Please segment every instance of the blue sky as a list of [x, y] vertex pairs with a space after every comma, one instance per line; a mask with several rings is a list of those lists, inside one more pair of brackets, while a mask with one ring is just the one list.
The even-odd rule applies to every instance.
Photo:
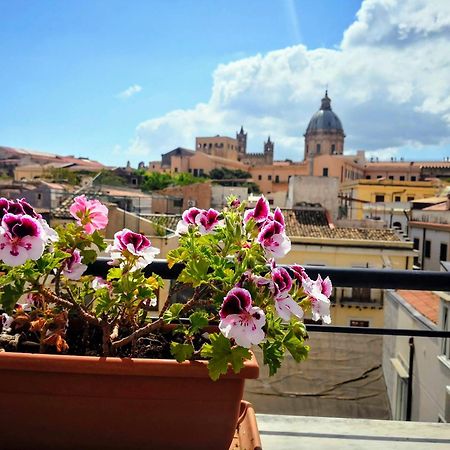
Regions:
[[[88, 156], [108, 164], [123, 165], [129, 158], [135, 165], [139, 160], [158, 159], [161, 152], [179, 145], [193, 147], [195, 135], [222, 134], [233, 135], [241, 123], [249, 130], [249, 139], [254, 138], [252, 151], [258, 151], [264, 135], [271, 134], [276, 142], [276, 157], [300, 159], [301, 133], [310, 116], [317, 109], [324, 87], [328, 82], [335, 109], [345, 124], [350, 150], [362, 147], [389, 156], [409, 149], [420, 154], [423, 148], [433, 149], [436, 155], [448, 155], [444, 124], [437, 137], [422, 141], [415, 136], [408, 140], [408, 126], [417, 118], [406, 116], [402, 137], [385, 130], [392, 125], [390, 118], [380, 128], [386, 139], [355, 134], [352, 130], [359, 130], [357, 109], [348, 107], [353, 98], [343, 88], [345, 81], [343, 73], [333, 74], [333, 57], [345, 55], [344, 32], [355, 23], [361, 1], [303, 0], [235, 0], [73, 1], [0, 1], [0, 62], [0, 144], [65, 154]], [[278, 100], [274, 102], [272, 90], [250, 85], [239, 94], [239, 101], [229, 102], [232, 85], [248, 86], [240, 74], [246, 73], [249, 65], [265, 64], [279, 53], [283, 59], [290, 48], [299, 49], [289, 61], [290, 74], [302, 82], [298, 89], [290, 83], [287, 90], [278, 79], [283, 70], [283, 63], [277, 61], [276, 74], [271, 75]], [[329, 76], [324, 71], [328, 66], [319, 65], [320, 75], [311, 74], [318, 57], [330, 61]], [[409, 97], [396, 103], [411, 103], [410, 108], [414, 113], [426, 102], [422, 97], [415, 102]], [[295, 130], [279, 124], [296, 122]], [[378, 9], [372, 9], [372, 15], [381, 14]], [[358, 37], [356, 29], [351, 46]], [[362, 103], [366, 110], [370, 99]], [[252, 80], [259, 78], [251, 71]], [[302, 90], [315, 82], [313, 88]], [[275, 110], [286, 111], [276, 115]]]

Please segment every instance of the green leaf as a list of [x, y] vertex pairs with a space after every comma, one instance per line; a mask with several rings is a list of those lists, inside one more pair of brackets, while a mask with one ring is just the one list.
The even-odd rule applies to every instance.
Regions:
[[191, 324], [190, 331], [191, 334], [194, 334], [206, 327], [208, 324], [208, 316], [206, 312], [202, 311], [197, 311], [192, 314], [189, 318]]
[[100, 251], [102, 251], [106, 249], [107, 245], [103, 237], [97, 230], [91, 235], [93, 243], [95, 244]]
[[176, 361], [180, 363], [184, 361], [189, 359], [193, 355], [194, 351], [194, 347], [190, 344], [184, 344], [175, 342], [171, 342], [170, 349], [172, 355], [176, 360]]
[[183, 304], [178, 303], [174, 303], [164, 312], [163, 317], [164, 322], [169, 323], [173, 321], [178, 320], [181, 312], [184, 306]]
[[283, 343], [274, 339], [273, 341], [267, 341], [262, 344], [263, 356], [263, 362], [269, 366], [269, 375], [271, 376], [275, 375], [277, 371], [281, 366], [282, 361], [284, 356], [284, 352]]
[[11, 313], [15, 305], [18, 301], [23, 293], [24, 281], [17, 281], [14, 283], [8, 284], [3, 287], [0, 293], [0, 303], [3, 307], [7, 313]]
[[97, 260], [97, 253], [95, 250], [91, 249], [85, 249], [80, 252], [82, 256], [82, 262], [85, 264], [89, 264]]
[[284, 345], [291, 354], [296, 362], [300, 362], [306, 359], [308, 355], [310, 349], [308, 345], [305, 345], [304, 340], [301, 338], [297, 337], [293, 330], [290, 330], [286, 335], [283, 340]]
[[216, 381], [222, 374], [226, 374], [228, 370], [228, 364], [231, 364], [234, 372], [237, 373], [241, 370], [244, 365], [244, 360], [252, 358], [249, 350], [240, 346], [232, 347], [229, 340], [221, 334], [214, 333], [209, 335], [211, 344], [204, 344], [201, 350], [201, 355], [209, 360], [208, 367], [209, 374], [212, 380]]
[[107, 275], [107, 280], [110, 281], [116, 279], [120, 279], [122, 276], [122, 269], [120, 268], [110, 268]]

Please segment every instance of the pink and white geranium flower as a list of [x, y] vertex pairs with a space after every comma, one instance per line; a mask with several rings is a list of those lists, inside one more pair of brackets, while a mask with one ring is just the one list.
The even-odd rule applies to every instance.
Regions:
[[142, 234], [136, 233], [126, 228], [114, 234], [114, 243], [106, 249], [111, 253], [112, 259], [124, 265], [125, 260], [134, 259], [134, 269], [142, 268], [148, 265], [154, 260], [155, 256], [159, 254], [160, 250], [151, 246], [150, 240]]
[[18, 215], [7, 213], [2, 219], [0, 227], [0, 259], [6, 264], [14, 267], [23, 264], [28, 260], [37, 260], [42, 256], [47, 238], [42, 226], [38, 220], [28, 215]]
[[255, 208], [247, 210], [244, 214], [244, 221], [245, 223], [252, 219], [255, 221], [258, 226], [262, 226], [269, 216], [270, 211], [270, 207], [268, 202], [263, 195], [261, 196], [256, 203]]
[[272, 270], [271, 274], [274, 285], [277, 293], [282, 293], [289, 292], [292, 287], [292, 279], [289, 273], [285, 268], [281, 267], [277, 267]]
[[175, 234], [178, 236], [182, 234], [187, 234], [189, 226], [196, 226], [196, 218], [203, 210], [193, 207], [183, 212], [182, 216], [182, 220], [179, 221], [177, 225]]
[[278, 314], [284, 321], [289, 321], [292, 315], [300, 319], [302, 319], [304, 315], [304, 311], [296, 301], [292, 297], [288, 292], [281, 292], [275, 296], [275, 307]]
[[202, 234], [207, 234], [213, 232], [216, 227], [222, 223], [219, 218], [220, 213], [212, 208], [208, 210], [204, 210], [200, 211], [200, 213], [196, 215], [195, 219], [195, 223], [199, 226], [199, 232]]
[[319, 274], [317, 280], [305, 279], [303, 281], [303, 289], [311, 301], [312, 307], [312, 317], [315, 321], [322, 319], [324, 323], [328, 324], [331, 323], [330, 310], [330, 302], [329, 298], [332, 292], [332, 283], [328, 276], [323, 280]]
[[265, 250], [267, 256], [276, 259], [283, 257], [291, 250], [291, 242], [284, 231], [284, 226], [276, 221], [271, 221], [265, 224], [258, 235], [257, 240]]
[[265, 337], [262, 327], [266, 324], [265, 315], [262, 309], [252, 305], [252, 299], [249, 290], [237, 287], [230, 290], [225, 297], [219, 312], [220, 318], [219, 328], [225, 337], [235, 340], [236, 344], [249, 349], [252, 345], [256, 345], [263, 341]]
[[73, 280], [79, 280], [82, 275], [87, 269], [87, 265], [82, 263], [82, 257], [79, 250], [77, 249], [72, 252], [71, 257], [67, 259], [64, 263], [64, 267], [62, 272], [68, 279]]
[[69, 210], [71, 215], [77, 220], [77, 224], [83, 227], [86, 233], [91, 234], [95, 232], [93, 231], [104, 229], [108, 223], [108, 211], [107, 207], [97, 200], [89, 200], [83, 195], [75, 197], [74, 201]]

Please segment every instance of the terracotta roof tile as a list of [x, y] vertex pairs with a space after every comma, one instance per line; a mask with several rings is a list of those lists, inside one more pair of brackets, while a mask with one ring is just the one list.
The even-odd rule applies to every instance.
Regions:
[[286, 224], [286, 232], [289, 237], [309, 237], [329, 239], [341, 239], [364, 240], [378, 241], [401, 242], [400, 238], [392, 229], [364, 228], [352, 228], [336, 227], [332, 228], [328, 223], [324, 209], [320, 210], [315, 209], [311, 210], [289, 210], [285, 209], [283, 212]]
[[436, 324], [438, 323], [440, 301], [439, 296], [429, 291], [420, 291], [402, 290], [398, 290], [397, 293], [415, 309], [421, 314], [425, 317], [431, 321]]

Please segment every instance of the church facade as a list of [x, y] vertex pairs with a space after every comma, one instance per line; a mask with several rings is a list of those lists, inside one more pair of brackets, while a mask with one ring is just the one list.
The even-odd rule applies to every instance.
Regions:
[[254, 182], [258, 184], [260, 191], [269, 198], [286, 192], [290, 178], [294, 176], [308, 176], [337, 177], [340, 183], [361, 179], [376, 179], [404, 181], [421, 181], [426, 176], [450, 176], [450, 162], [418, 162], [392, 161], [388, 162], [366, 161], [364, 151], [358, 151], [356, 155], [344, 155], [345, 143], [345, 132], [341, 121], [331, 106], [331, 100], [326, 91], [319, 108], [312, 116], [304, 134], [303, 160], [296, 162], [289, 160], [280, 161], [274, 158], [275, 143], [269, 136], [263, 145], [263, 151], [259, 153], [247, 152], [247, 134], [242, 127], [235, 137], [220, 136], [204, 137], [196, 137], [195, 151], [179, 148], [162, 155], [162, 160], [150, 162], [149, 170], [173, 173], [187, 172], [197, 176], [206, 175], [215, 168], [239, 169], [250, 173]]

